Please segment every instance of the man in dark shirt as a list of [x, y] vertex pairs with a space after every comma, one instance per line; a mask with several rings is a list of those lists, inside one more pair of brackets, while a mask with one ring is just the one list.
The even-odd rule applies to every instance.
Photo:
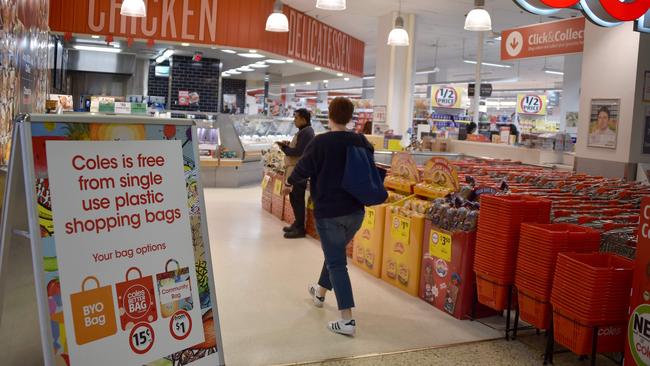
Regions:
[[354, 197], [343, 189], [341, 184], [345, 171], [348, 146], [358, 146], [373, 151], [372, 146], [363, 135], [347, 131], [346, 126], [352, 119], [354, 107], [349, 98], [334, 98], [329, 107], [329, 122], [330, 132], [317, 136], [307, 148], [304, 155], [289, 178], [287, 183], [294, 185], [309, 178], [311, 183], [311, 195], [315, 206], [314, 213], [318, 232], [321, 238], [321, 244], [325, 259], [318, 284], [311, 285], [307, 288], [316, 307], [323, 307], [326, 291], [334, 291], [341, 314], [341, 319], [329, 323], [329, 329], [333, 332], [346, 335], [354, 335], [356, 327], [355, 320], [351, 317], [354, 304], [352, 289], [347, 269], [346, 246], [352, 239], [360, 227], [364, 217], [364, 206]]
[[[285, 181], [290, 176], [305, 150], [314, 137], [314, 131], [311, 125], [311, 115], [309, 111], [305, 109], [299, 109], [294, 112], [294, 123], [299, 130], [290, 143], [284, 142], [277, 143], [285, 155]], [[290, 194], [290, 201], [294, 212], [295, 222], [291, 225], [284, 228], [285, 233], [284, 237], [290, 239], [305, 237], [305, 195], [307, 180], [305, 180], [295, 183]]]

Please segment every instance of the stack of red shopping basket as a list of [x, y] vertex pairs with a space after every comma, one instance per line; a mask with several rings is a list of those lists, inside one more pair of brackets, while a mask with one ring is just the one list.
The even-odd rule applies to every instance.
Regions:
[[595, 253], [591, 254], [563, 253], [558, 256], [551, 298], [553, 309], [554, 337], [557, 342], [579, 355], [591, 354], [592, 348], [592, 339], [594, 328], [598, 328], [597, 353], [623, 352], [630, 295], [634, 264], [631, 260], [616, 255]]
[[550, 302], [553, 279], [558, 254], [564, 252], [598, 252], [600, 244], [600, 231], [575, 225], [567, 224], [522, 224], [521, 229], [516, 269], [515, 284], [518, 291], [518, 301], [521, 319], [525, 321], [539, 329], [548, 329], [550, 324], [551, 308]]
[[478, 302], [499, 311], [504, 310], [507, 306], [508, 293], [514, 283], [517, 249], [519, 242], [520, 228], [522, 223], [549, 223], [550, 217], [551, 202], [530, 196], [518, 195], [509, 196], [482, 196], [480, 214], [478, 226], [474, 267], [477, 277]]

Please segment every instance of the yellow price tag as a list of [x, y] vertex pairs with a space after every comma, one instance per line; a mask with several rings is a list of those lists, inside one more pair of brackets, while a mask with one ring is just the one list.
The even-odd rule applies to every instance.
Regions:
[[274, 190], [274, 194], [277, 196], [281, 196], [282, 193], [283, 181], [279, 179], [276, 179], [275, 181]]
[[375, 221], [376, 213], [375, 209], [371, 208], [366, 208], [363, 225], [363, 227], [369, 230], [373, 230], [375, 227]]
[[266, 189], [271, 178], [270, 176], [266, 175], [265, 175], [262, 181], [262, 191], [266, 191]]
[[411, 219], [401, 216], [394, 216], [391, 225], [391, 234], [394, 241], [400, 242], [406, 245], [409, 245], [410, 235], [410, 229]]
[[446, 234], [433, 230], [431, 230], [430, 235], [429, 252], [431, 256], [436, 257], [448, 262], [451, 262], [452, 244], [452, 240], [450, 235]]

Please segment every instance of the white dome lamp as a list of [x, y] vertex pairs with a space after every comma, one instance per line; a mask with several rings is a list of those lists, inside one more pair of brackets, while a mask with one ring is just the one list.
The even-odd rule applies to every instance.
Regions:
[[121, 6], [120, 13], [123, 16], [137, 17], [142, 18], [146, 17], [146, 8], [144, 0], [124, 0]]
[[476, 31], [480, 32], [485, 31], [492, 31], [492, 24], [490, 14], [483, 8], [485, 4], [485, 0], [475, 0], [475, 8], [470, 11], [467, 15], [465, 22], [464, 29], [470, 31]]
[[346, 0], [317, 0], [316, 3], [316, 8], [324, 10], [339, 11], [347, 10], [346, 9]]
[[287, 16], [283, 13], [282, 8], [283, 8], [281, 0], [276, 0], [274, 5], [274, 9], [267, 19], [265, 30], [271, 32], [289, 32], [289, 22]]
[[397, 18], [395, 20], [395, 25], [389, 34], [387, 44], [391, 46], [401, 46], [399, 47], [408, 46], [410, 44], [408, 32], [404, 28], [404, 21], [401, 15], [401, 0], [400, 0], [399, 5], [399, 9]]

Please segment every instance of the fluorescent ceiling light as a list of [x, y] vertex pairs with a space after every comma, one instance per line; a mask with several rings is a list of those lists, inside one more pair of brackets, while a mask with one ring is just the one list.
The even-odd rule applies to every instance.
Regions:
[[337, 73], [337, 77], [342, 77], [343, 75], [343, 73]]
[[329, 80], [323, 80], [323, 83], [329, 83]]
[[223, 77], [227, 77], [231, 76], [231, 74], [227, 72], [222, 72], [221, 76]]
[[162, 55], [155, 59], [156, 63], [161, 63], [165, 61], [174, 54], [175, 51], [171, 49], [168, 49], [164, 51]]
[[348, 81], [351, 79], [347, 77], [343, 79], [345, 80], [343, 81]]
[[232, 75], [241, 75], [241, 72], [240, 72], [236, 70], [228, 70], [227, 72]]
[[246, 58], [250, 58], [255, 59], [255, 58], [260, 59], [258, 58], [262, 58], [266, 57], [262, 55], [257, 53], [238, 53], [239, 56]]
[[73, 47], [78, 50], [89, 51], [103, 52], [114, 53], [120, 53], [121, 49], [120, 48], [110, 47], [88, 46], [84, 45], [74, 45]]
[[291, 87], [295, 87], [295, 84], [293, 83], [290, 84]]
[[[482, 62], [483, 67], [484, 66], [488, 66], [500, 68], [512, 68], [512, 65], [495, 63], [487, 62]], [[464, 59], [463, 61], [464, 63], [476, 65], [477, 63], [478, 62], [474, 60]]]
[[249, 67], [260, 69], [263, 68], [267, 68], [271, 65], [259, 64], [255, 63], [257, 64], [250, 64]]
[[99, 39], [101, 37], [98, 35], [92, 35], [91, 38], [95, 39]]
[[313, 69], [316, 71], [320, 71], [323, 69], [321, 67], [317, 66]]
[[416, 75], [423, 75], [427, 74], [436, 73], [440, 71], [441, 70], [437, 67], [434, 68], [429, 70], [424, 70], [418, 71], [417, 70]]
[[316, 8], [325, 10], [338, 11], [346, 10], [346, 0], [317, 0], [316, 3]]
[[311, 82], [309, 81], [304, 84], [308, 85], [311, 85]]
[[408, 34], [404, 28], [404, 21], [400, 14], [395, 20], [395, 25], [389, 34], [387, 45], [394, 46], [409, 46], [410, 43]]
[[368, 76], [363, 76], [362, 80], [363, 79], [364, 80], [368, 80], [375, 79], [375, 75], [366, 75]]
[[186, 47], [190, 46], [190, 43], [184, 42], [180, 44], [182, 45], [180, 46]]
[[257, 53], [258, 51], [254, 49], [250, 49], [249, 52], [250, 53]]
[[564, 72], [562, 71], [550, 69], [545, 69], [544, 72], [548, 74], [564, 76]]
[[143, 18], [146, 17], [146, 9], [144, 0], [124, 0], [121, 6], [120, 15], [124, 16], [137, 17]]
[[285, 62], [284, 60], [268, 59], [264, 62], [272, 64], [284, 64]]
[[237, 52], [233, 50], [227, 49], [224, 49], [222, 50], [221, 51], [228, 54], [236, 54]]
[[250, 72], [254, 71], [254, 69], [244, 66], [246, 67], [241, 67], [236, 69], [237, 71], [246, 72]]
[[287, 59], [286, 62], [287, 63], [292, 63], [295, 61], [291, 59]]

